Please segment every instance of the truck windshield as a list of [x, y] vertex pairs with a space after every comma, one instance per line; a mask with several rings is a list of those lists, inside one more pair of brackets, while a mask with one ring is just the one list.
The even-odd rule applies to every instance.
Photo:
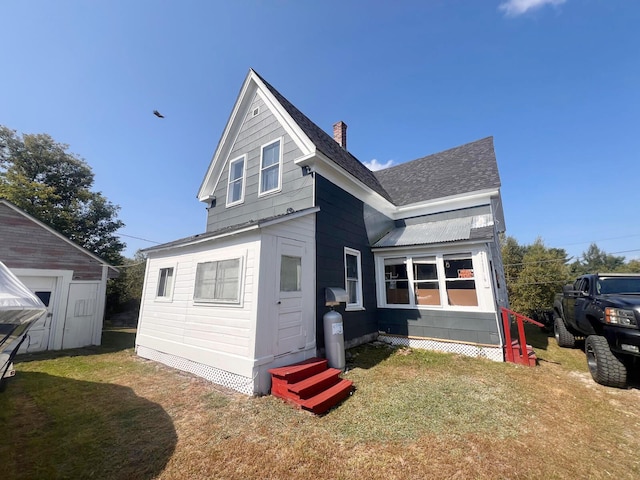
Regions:
[[640, 277], [602, 277], [604, 278], [599, 278], [596, 286], [598, 294], [616, 294], [631, 293], [640, 294]]

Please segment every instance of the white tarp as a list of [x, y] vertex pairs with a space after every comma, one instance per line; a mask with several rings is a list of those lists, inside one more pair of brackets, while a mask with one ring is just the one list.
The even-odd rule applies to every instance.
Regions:
[[26, 332], [31, 325], [46, 311], [45, 305], [0, 261], [0, 349], [1, 349]]

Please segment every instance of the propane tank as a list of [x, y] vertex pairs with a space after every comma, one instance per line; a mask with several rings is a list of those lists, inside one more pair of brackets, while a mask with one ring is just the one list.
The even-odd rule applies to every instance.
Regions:
[[344, 371], [346, 363], [345, 356], [343, 326], [343, 319], [341, 314], [332, 309], [323, 316], [324, 336], [325, 349], [329, 367], [339, 369]]

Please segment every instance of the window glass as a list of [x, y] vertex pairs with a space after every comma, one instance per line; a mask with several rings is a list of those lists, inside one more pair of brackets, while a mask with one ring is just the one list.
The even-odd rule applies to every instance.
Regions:
[[470, 256], [444, 256], [444, 265], [448, 303], [452, 306], [478, 306], [472, 259]]
[[345, 248], [345, 286], [348, 296], [347, 307], [362, 307], [361, 267], [360, 251]]
[[385, 268], [385, 278], [386, 304], [409, 304], [409, 288], [406, 262], [406, 258], [390, 258], [384, 260]]
[[301, 257], [282, 255], [281, 258], [280, 285], [280, 292], [288, 292], [301, 291]]
[[240, 269], [240, 258], [226, 260], [200, 263], [197, 265], [194, 298], [197, 301], [208, 302], [239, 303]]
[[267, 146], [262, 149], [261, 172], [261, 178], [260, 193], [263, 193], [278, 189], [280, 186], [280, 140]]
[[243, 194], [244, 166], [244, 157], [242, 157], [231, 162], [230, 161], [229, 174], [229, 180], [227, 202], [229, 204], [236, 203], [242, 200]]
[[157, 297], [170, 297], [171, 295], [173, 279], [173, 267], [169, 268], [161, 268], [159, 272], [159, 277], [157, 291]]
[[414, 282], [415, 302], [419, 305], [441, 305], [440, 293], [436, 261], [435, 257], [426, 257], [424, 258], [413, 258]]

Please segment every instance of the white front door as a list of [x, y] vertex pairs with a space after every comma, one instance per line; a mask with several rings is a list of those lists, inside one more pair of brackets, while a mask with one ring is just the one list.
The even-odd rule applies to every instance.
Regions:
[[47, 350], [49, 342], [51, 328], [54, 317], [54, 313], [56, 293], [56, 277], [33, 276], [21, 276], [20, 279], [45, 305], [47, 309], [46, 313], [36, 321], [28, 331], [28, 337], [22, 345], [20, 349], [20, 353], [29, 353]]
[[304, 305], [303, 301], [304, 291], [304, 275], [311, 273], [305, 271], [305, 258], [304, 243], [284, 238], [278, 238], [276, 280], [276, 302], [278, 315], [277, 320], [276, 356], [298, 351], [304, 349], [306, 341], [306, 331], [303, 319]]
[[97, 297], [98, 287], [98, 283], [72, 283], [70, 286], [67, 307], [67, 313], [65, 318], [62, 345], [63, 349], [84, 347], [93, 344], [93, 334], [96, 317]]

